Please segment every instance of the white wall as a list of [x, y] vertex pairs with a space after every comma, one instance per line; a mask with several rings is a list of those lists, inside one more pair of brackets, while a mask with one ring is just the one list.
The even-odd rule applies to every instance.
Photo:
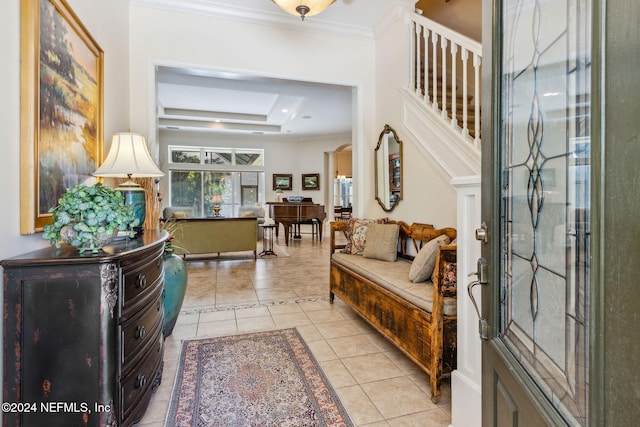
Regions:
[[[409, 30], [405, 20], [398, 20], [376, 36], [376, 122], [375, 137], [369, 142], [370, 152], [366, 158], [373, 161], [373, 151], [377, 143], [377, 139], [385, 124], [389, 124], [397, 133], [403, 144], [403, 199], [391, 213], [385, 213], [372, 196], [368, 201], [368, 211], [370, 216], [385, 216], [410, 223], [417, 222], [433, 224], [437, 228], [456, 227], [457, 218], [456, 214], [457, 198], [456, 192], [449, 182], [437, 169], [432, 162], [411, 138], [411, 134], [402, 126], [401, 107], [401, 93], [399, 89], [408, 87]], [[372, 178], [368, 190], [373, 194], [374, 184]], [[369, 168], [373, 169], [372, 163]]]
[[[253, 74], [263, 76], [352, 86], [356, 88], [354, 100], [357, 109], [353, 139], [354, 156], [364, 152], [368, 154], [369, 142], [375, 138], [374, 113], [375, 95], [374, 75], [374, 41], [340, 38], [301, 31], [226, 20], [210, 16], [202, 16], [151, 9], [139, 6], [131, 6], [131, 72], [132, 126], [134, 130], [147, 134], [154, 144], [154, 67], [158, 65], [188, 66]], [[356, 179], [363, 181], [369, 179], [369, 171], [356, 163], [354, 172]], [[364, 201], [372, 197], [370, 193], [356, 194], [356, 200]]]
[[[20, 167], [20, 0], [3, 0], [0, 4], [0, 54], [2, 65], [0, 69], [0, 127], [3, 131], [3, 141], [0, 145], [0, 192], [4, 206], [0, 211], [0, 235], [2, 239], [0, 246], [0, 260], [9, 257], [47, 245], [40, 235], [25, 236], [19, 235], [20, 208], [20, 188], [19, 183]], [[120, 70], [128, 70], [128, 0], [117, 0], [106, 2], [99, 0], [68, 0], [68, 3], [104, 52], [105, 83], [104, 88], [104, 119], [105, 141], [110, 141], [110, 134], [129, 127], [129, 117], [128, 102], [129, 97], [127, 73]]]

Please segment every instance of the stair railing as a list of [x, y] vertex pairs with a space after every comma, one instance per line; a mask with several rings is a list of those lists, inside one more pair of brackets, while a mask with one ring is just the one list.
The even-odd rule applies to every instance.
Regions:
[[[447, 121], [453, 129], [472, 142], [476, 148], [480, 149], [480, 121], [482, 48], [481, 44], [442, 25], [415, 13], [411, 13], [411, 42], [410, 91], [414, 92], [427, 107], [431, 107]], [[458, 93], [461, 88], [462, 94]]]

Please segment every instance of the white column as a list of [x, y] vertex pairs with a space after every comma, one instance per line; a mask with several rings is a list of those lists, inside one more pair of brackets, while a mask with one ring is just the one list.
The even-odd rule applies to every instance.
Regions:
[[[481, 426], [481, 372], [482, 368], [481, 357], [481, 342], [478, 331], [478, 317], [471, 301], [467, 293], [467, 284], [476, 277], [467, 277], [477, 269], [477, 261], [481, 254], [480, 249], [480, 242], [475, 240], [475, 229], [480, 227], [481, 221], [481, 182], [479, 176], [456, 177], [450, 182], [457, 190], [457, 267], [458, 288], [457, 301], [457, 369], [452, 373], [451, 380], [452, 397], [451, 414], [451, 426], [458, 427], [466, 427]], [[480, 306], [480, 292], [476, 287], [474, 296]]]

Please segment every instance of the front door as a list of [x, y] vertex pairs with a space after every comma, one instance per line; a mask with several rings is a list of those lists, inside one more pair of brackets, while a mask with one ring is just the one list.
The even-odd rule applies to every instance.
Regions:
[[483, 293], [483, 313], [488, 313], [488, 334], [483, 344], [483, 426], [588, 425], [589, 314], [590, 152], [591, 0], [493, 0], [493, 34], [490, 55], [492, 65], [490, 101], [483, 104], [490, 120], [491, 135], [483, 134], [482, 217], [488, 232], [481, 251], [489, 266]]

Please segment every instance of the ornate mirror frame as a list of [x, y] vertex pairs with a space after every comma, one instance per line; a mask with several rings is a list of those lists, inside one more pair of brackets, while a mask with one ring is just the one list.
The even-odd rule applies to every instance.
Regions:
[[402, 142], [399, 138], [395, 130], [386, 123], [383, 130], [380, 134], [377, 145], [374, 152], [375, 178], [375, 198], [385, 212], [391, 212], [398, 204], [402, 198], [403, 179], [402, 156], [403, 158]]

